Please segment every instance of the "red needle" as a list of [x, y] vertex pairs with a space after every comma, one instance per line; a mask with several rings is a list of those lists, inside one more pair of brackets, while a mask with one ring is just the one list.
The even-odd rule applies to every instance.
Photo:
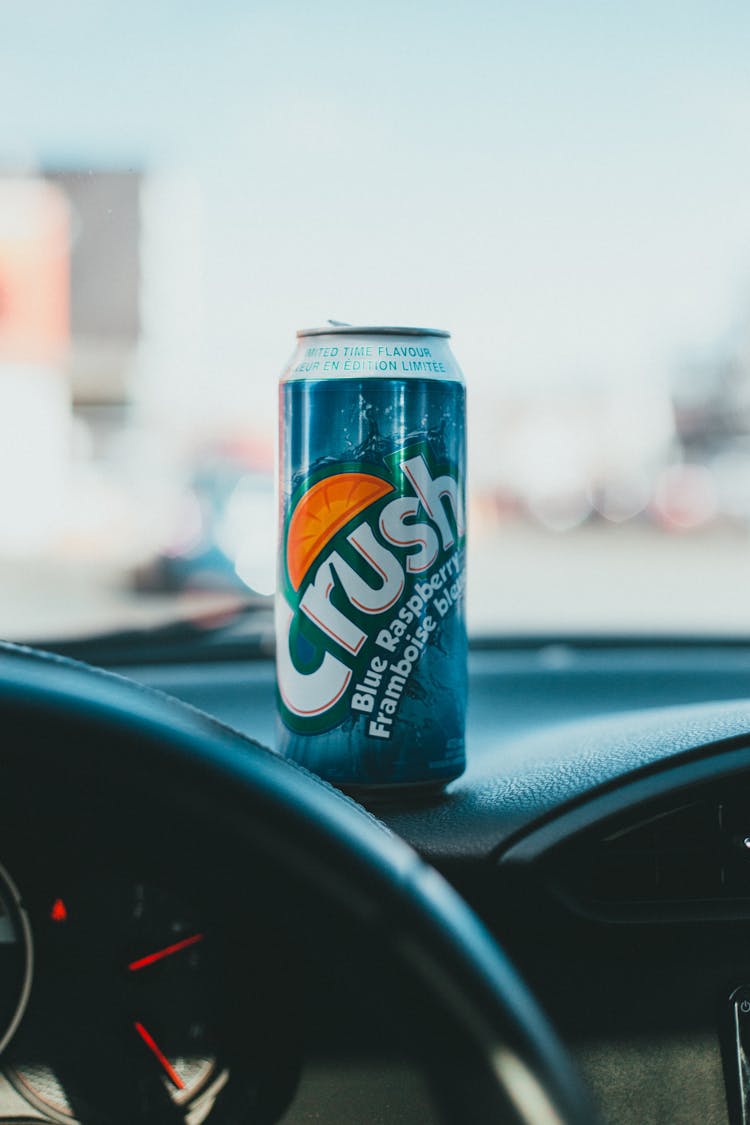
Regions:
[[146, 1028], [139, 1022], [134, 1022], [134, 1028], [143, 1041], [148, 1047], [161, 1065], [169, 1078], [176, 1088], [180, 1090], [184, 1089], [184, 1083], [179, 1076]]
[[198, 933], [177, 942], [160, 950], [150, 954], [130, 963], [128, 967], [130, 971], [137, 971], [202, 941], [204, 937], [203, 933]]

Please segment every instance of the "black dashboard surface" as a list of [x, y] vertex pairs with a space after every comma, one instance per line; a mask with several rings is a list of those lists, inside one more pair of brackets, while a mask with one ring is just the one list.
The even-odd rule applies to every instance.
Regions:
[[[483, 647], [469, 654], [468, 769], [441, 797], [427, 804], [380, 804], [375, 811], [399, 834], [435, 863], [481, 861], [514, 839], [518, 833], [591, 792], [635, 772], [656, 769], [666, 761], [739, 738], [750, 731], [750, 648], [743, 645], [658, 643], [612, 645], [555, 643], [532, 647]], [[148, 664], [118, 668], [124, 674], [174, 695], [272, 747], [275, 735], [274, 669], [270, 659], [196, 664]]]

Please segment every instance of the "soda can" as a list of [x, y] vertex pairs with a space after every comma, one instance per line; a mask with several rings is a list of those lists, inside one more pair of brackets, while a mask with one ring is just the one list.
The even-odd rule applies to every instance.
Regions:
[[297, 332], [298, 347], [281, 379], [279, 461], [280, 540], [276, 613], [279, 751], [347, 791], [373, 793], [442, 787], [465, 769], [466, 633], [464, 602], [465, 564], [465, 390], [463, 377], [449, 347], [447, 331], [414, 328], [331, 326]]

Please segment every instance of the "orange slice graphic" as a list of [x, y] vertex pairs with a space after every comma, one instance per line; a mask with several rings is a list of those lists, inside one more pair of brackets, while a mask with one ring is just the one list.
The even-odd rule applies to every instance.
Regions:
[[390, 483], [372, 475], [355, 472], [347, 472], [324, 478], [308, 490], [299, 501], [289, 523], [286, 549], [287, 569], [293, 588], [297, 590], [309, 568], [319, 553], [344, 525], [375, 501], [394, 489]]

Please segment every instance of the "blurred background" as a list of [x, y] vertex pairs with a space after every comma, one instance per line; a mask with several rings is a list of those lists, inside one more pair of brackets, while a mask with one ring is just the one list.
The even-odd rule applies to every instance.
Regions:
[[143, 627], [226, 608], [273, 589], [275, 539], [273, 487], [276, 379], [294, 347], [294, 329], [333, 320], [447, 327], [468, 382], [470, 467], [469, 620], [474, 633], [750, 632], [750, 192], [750, 8], [742, 2], [553, 0], [444, 3], [336, 2], [102, 4], [29, 0], [4, 12], [0, 52], [0, 614], [0, 636], [33, 640]]

